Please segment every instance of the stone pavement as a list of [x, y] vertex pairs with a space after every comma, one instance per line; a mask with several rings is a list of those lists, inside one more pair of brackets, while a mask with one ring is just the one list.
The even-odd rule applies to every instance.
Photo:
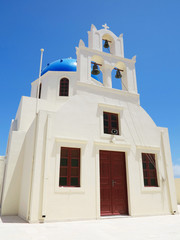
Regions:
[[13, 216], [3, 217], [0, 218], [0, 240], [97, 240], [154, 240], [152, 239], [161, 240], [180, 240], [180, 214], [176, 215], [157, 216], [145, 217], [133, 217], [105, 218], [98, 220], [83, 221], [65, 222], [48, 223], [40, 224], [29, 224], [25, 222], [18, 217]]

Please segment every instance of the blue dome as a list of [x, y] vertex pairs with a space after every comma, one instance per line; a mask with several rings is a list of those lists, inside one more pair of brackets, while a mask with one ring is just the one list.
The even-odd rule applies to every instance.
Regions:
[[[64, 59], [60, 59], [53, 62], [49, 64], [47, 64], [47, 66], [42, 70], [41, 75], [41, 76], [45, 74], [46, 72], [51, 71], [71, 71], [75, 72], [77, 69], [77, 60], [75, 59], [70, 58], [66, 58]], [[94, 75], [91, 74], [91, 75], [94, 79], [98, 80], [98, 77]]]
[[77, 63], [76, 59], [67, 58], [65, 59], [60, 59], [49, 64], [47, 64], [47, 66], [42, 70], [41, 75], [41, 76], [47, 72], [50, 71], [76, 71], [77, 67]]

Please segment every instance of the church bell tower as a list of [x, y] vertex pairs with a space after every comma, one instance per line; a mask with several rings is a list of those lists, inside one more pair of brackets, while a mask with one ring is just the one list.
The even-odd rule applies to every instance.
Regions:
[[[91, 83], [91, 72], [92, 64], [94, 64], [94, 69], [99, 69], [102, 73], [103, 83], [103, 87], [112, 88], [112, 72], [115, 68], [116, 72], [116, 78], [121, 78], [122, 88], [123, 91], [127, 91], [133, 93], [137, 93], [137, 89], [135, 67], [136, 58], [135, 56], [131, 59], [124, 58], [123, 33], [118, 37], [112, 32], [110, 30], [106, 23], [105, 25], [102, 25], [103, 29], [97, 30], [94, 25], [91, 26], [91, 30], [88, 33], [88, 47], [85, 46], [84, 42], [80, 39], [79, 45], [76, 49], [77, 57], [77, 67], [78, 77], [80, 82]], [[104, 50], [108, 49], [109, 52]]]

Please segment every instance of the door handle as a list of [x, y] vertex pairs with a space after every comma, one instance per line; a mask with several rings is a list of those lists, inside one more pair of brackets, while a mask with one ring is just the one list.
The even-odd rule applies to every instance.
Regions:
[[113, 188], [116, 182], [115, 180], [112, 180], [112, 184]]

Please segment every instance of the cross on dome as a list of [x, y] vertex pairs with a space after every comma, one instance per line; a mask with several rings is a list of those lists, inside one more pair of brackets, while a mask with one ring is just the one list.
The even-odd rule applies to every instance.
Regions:
[[109, 29], [109, 28], [106, 23], [103, 25], [101, 26], [104, 27], [106, 30]]

